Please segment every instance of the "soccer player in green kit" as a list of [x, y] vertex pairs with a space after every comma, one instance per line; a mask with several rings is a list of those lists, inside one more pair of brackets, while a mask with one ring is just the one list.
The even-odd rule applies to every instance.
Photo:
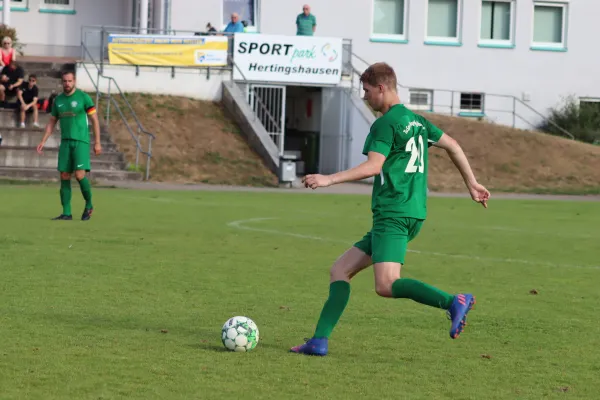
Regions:
[[93, 211], [91, 184], [85, 173], [91, 170], [90, 149], [90, 134], [88, 124], [88, 116], [91, 120], [95, 139], [94, 152], [98, 156], [102, 151], [100, 141], [100, 127], [94, 104], [89, 95], [76, 88], [76, 80], [74, 72], [68, 71], [62, 74], [63, 93], [56, 97], [52, 107], [50, 120], [46, 127], [45, 134], [37, 148], [37, 152], [41, 155], [47, 140], [54, 130], [56, 123], [60, 121], [61, 139], [58, 160], [58, 169], [61, 181], [60, 195], [63, 212], [53, 220], [72, 220], [71, 205], [71, 178], [73, 173], [79, 183], [82, 194], [85, 200], [85, 207], [81, 219], [89, 220]]
[[373, 109], [384, 114], [372, 124], [363, 149], [368, 159], [357, 167], [330, 175], [308, 175], [302, 179], [306, 188], [315, 189], [345, 182], [374, 177], [372, 196], [373, 225], [371, 231], [336, 260], [331, 269], [329, 296], [323, 308], [313, 337], [303, 344], [292, 348], [292, 352], [310, 355], [326, 356], [328, 349], [328, 339], [349, 301], [351, 277], [373, 264], [375, 277], [375, 289], [378, 295], [389, 298], [407, 298], [426, 305], [446, 310], [451, 320], [450, 338], [456, 339], [465, 327], [467, 314], [476, 301], [472, 294], [452, 295], [417, 280], [399, 277], [409, 241], [416, 237], [426, 217], [428, 156], [427, 147], [431, 145], [444, 149], [460, 172], [473, 200], [486, 207], [490, 194], [487, 189], [478, 183], [462, 150], [456, 141], [436, 127], [423, 117], [412, 112], [401, 104], [396, 90], [397, 84], [395, 71], [386, 63], [378, 63], [370, 66], [361, 76], [366, 100]]

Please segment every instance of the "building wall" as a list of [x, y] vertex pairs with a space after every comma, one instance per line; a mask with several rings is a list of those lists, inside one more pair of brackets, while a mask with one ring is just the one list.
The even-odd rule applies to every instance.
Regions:
[[78, 0], [74, 1], [75, 9], [75, 14], [39, 12], [43, 5], [43, 0], [26, 0], [27, 6], [23, 11], [11, 11], [11, 25], [17, 29], [19, 40], [26, 45], [23, 50], [26, 55], [55, 56], [77, 57], [81, 55], [80, 45], [81, 41], [81, 26], [100, 25], [131, 26], [131, 18], [132, 0], [104, 0], [100, 1]]
[[[211, 69], [208, 77], [206, 69], [201, 72], [195, 69], [175, 68], [173, 77], [171, 68], [141, 67], [136, 75], [136, 67], [104, 64], [104, 75], [114, 78], [123, 92], [146, 93], [159, 95], [164, 94], [187, 97], [202, 100], [221, 102], [222, 96], [222, 85], [224, 81], [230, 81], [231, 71]], [[91, 63], [77, 63], [77, 83], [79, 88], [88, 91], [95, 91], [95, 83], [99, 86], [100, 92], [107, 93], [109, 89], [109, 81], [103, 78], [97, 79], [97, 68]], [[115, 93], [114, 84], [110, 90]]]
[[[441, 111], [450, 112], [450, 97], [454, 98], [455, 114], [461, 92], [480, 92], [515, 96], [526, 104], [542, 112], [560, 103], [563, 98], [570, 95], [578, 97], [600, 97], [600, 81], [597, 77], [600, 66], [600, 58], [595, 51], [595, 38], [600, 37], [600, 25], [596, 21], [600, 11], [600, 2], [596, 0], [562, 0], [568, 5], [566, 51], [539, 51], [531, 49], [533, 30], [533, 0], [516, 0], [513, 5], [516, 18], [514, 26], [514, 48], [479, 48], [481, 0], [462, 0], [461, 33], [460, 46], [425, 45], [428, 2], [424, 0], [408, 0], [408, 12], [406, 22], [407, 43], [385, 43], [371, 41], [373, 0], [354, 0], [351, 7], [346, 0], [309, 2], [317, 19], [316, 35], [352, 38], [353, 52], [370, 63], [380, 61], [389, 62], [396, 70], [400, 84], [413, 87], [457, 90], [455, 95], [436, 93], [436, 100], [447, 102]], [[295, 19], [307, 0], [258, 0], [260, 5], [259, 33], [295, 35]], [[173, 3], [172, 24], [173, 28], [202, 27], [221, 18], [221, 0], [204, 0], [201, 7], [203, 12], [190, 12], [200, 6], [193, 0], [179, 0]], [[490, 120], [512, 125], [512, 99], [495, 98], [488, 96], [486, 103]], [[531, 122], [540, 119], [524, 105], [517, 104], [517, 113]], [[516, 126], [531, 127], [516, 116]], [[355, 59], [355, 67], [361, 70], [367, 66]], [[501, 106], [502, 112], [492, 112], [493, 106]], [[404, 91], [402, 101], [407, 102], [408, 93]]]

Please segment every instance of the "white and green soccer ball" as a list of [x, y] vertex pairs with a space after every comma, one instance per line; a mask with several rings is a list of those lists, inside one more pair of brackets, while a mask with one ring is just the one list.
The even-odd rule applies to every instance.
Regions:
[[257, 326], [254, 321], [249, 318], [242, 316], [236, 316], [229, 319], [222, 327], [222, 340], [225, 347], [230, 351], [243, 352], [247, 352], [255, 348], [259, 340], [259, 331]]

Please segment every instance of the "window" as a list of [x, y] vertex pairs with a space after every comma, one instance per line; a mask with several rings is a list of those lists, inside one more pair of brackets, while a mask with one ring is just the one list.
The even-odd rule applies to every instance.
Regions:
[[484, 95], [480, 93], [461, 93], [460, 102], [460, 113], [483, 113], [484, 109]]
[[426, 43], [433, 44], [440, 42], [439, 44], [448, 43], [458, 43], [460, 36], [460, 26], [461, 4], [461, 0], [429, 0], [428, 7]]
[[600, 98], [580, 98], [580, 113], [589, 115], [591, 114], [595, 114], [599, 116], [600, 116]]
[[496, 1], [482, 0], [480, 36], [480, 44], [503, 45], [509, 46], [513, 44], [514, 4], [514, 1], [508, 1], [504, 0]]
[[42, 9], [52, 10], [73, 11], [74, 9], [74, 0], [43, 0], [43, 1], [40, 7]]
[[[27, 7], [27, 0], [10, 0], [11, 7], [19, 7], [17, 8]], [[4, 6], [3, 5], [5, 2], [5, 0], [0, 0], [0, 6]]]
[[251, 28], [258, 26], [257, 18], [258, 12], [256, 4], [258, 0], [222, 0], [222, 14], [223, 30], [231, 20], [231, 15], [236, 12], [239, 16], [239, 22], [247, 22], [247, 27]]
[[542, 49], [564, 49], [566, 44], [566, 25], [567, 3], [547, 3], [535, 2], [534, 7], [533, 36], [533, 48]]
[[373, 0], [373, 15], [372, 38], [376, 39], [402, 40], [406, 40], [406, 25], [407, 15], [406, 8], [407, 0]]
[[409, 103], [410, 109], [419, 110], [423, 110], [432, 111], [433, 107], [433, 93], [431, 90], [411, 89], [409, 91]]

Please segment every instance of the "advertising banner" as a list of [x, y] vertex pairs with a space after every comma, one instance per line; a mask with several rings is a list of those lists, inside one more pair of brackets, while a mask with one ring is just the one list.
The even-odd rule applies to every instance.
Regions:
[[341, 81], [342, 67], [342, 38], [313, 37], [305, 36], [287, 36], [237, 33], [234, 37], [234, 44], [233, 59], [235, 64], [233, 68], [235, 80], [313, 84], [337, 84]]
[[110, 64], [121, 65], [194, 67], [209, 66], [227, 66], [228, 39], [224, 36], [177, 36], [155, 35], [130, 35], [110, 34], [108, 48]]

